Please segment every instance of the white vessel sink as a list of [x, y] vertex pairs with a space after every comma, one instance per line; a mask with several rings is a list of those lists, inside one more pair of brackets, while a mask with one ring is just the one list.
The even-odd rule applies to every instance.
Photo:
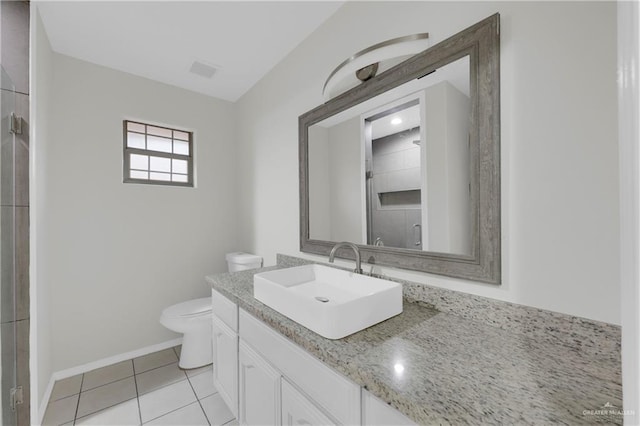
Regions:
[[320, 265], [307, 265], [254, 274], [254, 297], [258, 300], [296, 322], [329, 339], [339, 339], [385, 320], [402, 312], [402, 286], [397, 283]]

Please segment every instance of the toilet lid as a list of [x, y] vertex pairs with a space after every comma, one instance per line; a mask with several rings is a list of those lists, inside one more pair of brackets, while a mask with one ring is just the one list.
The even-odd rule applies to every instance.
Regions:
[[206, 298], [203, 298], [191, 300], [173, 305], [167, 308], [163, 311], [163, 316], [172, 318], [179, 317], [194, 317], [207, 315], [212, 312], [212, 305], [211, 296]]

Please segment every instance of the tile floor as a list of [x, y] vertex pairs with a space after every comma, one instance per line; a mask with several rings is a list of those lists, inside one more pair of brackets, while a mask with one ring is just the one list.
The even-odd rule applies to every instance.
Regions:
[[232, 425], [237, 424], [233, 415], [225, 404], [213, 385], [211, 365], [194, 370], [182, 370], [178, 368], [180, 346], [119, 363], [61, 380], [56, 382], [43, 420], [43, 425], [148, 425]]

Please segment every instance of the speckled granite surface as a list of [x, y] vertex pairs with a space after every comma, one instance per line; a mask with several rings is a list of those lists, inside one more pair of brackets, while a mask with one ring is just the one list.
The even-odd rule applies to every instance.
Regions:
[[[393, 278], [385, 277], [386, 279], [403, 284], [403, 295], [406, 300], [421, 302], [441, 312], [446, 312], [468, 319], [501, 328], [510, 332], [522, 334], [553, 344], [562, 343], [582, 352], [602, 356], [609, 356], [612, 362], [620, 364], [621, 340], [621, 331], [619, 326], [585, 319], [487, 298]], [[278, 266], [291, 267], [314, 263], [308, 260], [286, 255], [278, 254]]]
[[[279, 256], [280, 266], [206, 277], [212, 287], [334, 369], [371, 392], [420, 424], [536, 424], [557, 424], [622, 423], [623, 416], [610, 413], [605, 404], [621, 409], [622, 390], [620, 368], [619, 329], [616, 336], [609, 336], [611, 326], [572, 318], [499, 302], [497, 310], [485, 299], [465, 301], [465, 295], [440, 294], [447, 300], [433, 300], [435, 292], [421, 291], [405, 287], [404, 313], [339, 341], [326, 339], [292, 321], [253, 298], [253, 276], [256, 272], [276, 269], [309, 262]], [[517, 320], [521, 325], [510, 328], [505, 324]], [[460, 315], [451, 313], [461, 305]], [[482, 308], [493, 312], [481, 315]], [[585, 335], [591, 342], [580, 341]]]

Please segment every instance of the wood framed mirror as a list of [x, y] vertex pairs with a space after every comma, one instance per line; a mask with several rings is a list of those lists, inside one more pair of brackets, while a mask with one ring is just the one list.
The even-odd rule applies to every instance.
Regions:
[[[501, 281], [500, 181], [500, 65], [499, 15], [495, 14], [412, 57], [299, 117], [300, 205], [300, 250], [326, 256], [338, 241], [349, 241], [358, 245], [363, 260], [369, 263], [497, 284]], [[353, 251], [338, 251], [338, 257], [354, 258]]]

